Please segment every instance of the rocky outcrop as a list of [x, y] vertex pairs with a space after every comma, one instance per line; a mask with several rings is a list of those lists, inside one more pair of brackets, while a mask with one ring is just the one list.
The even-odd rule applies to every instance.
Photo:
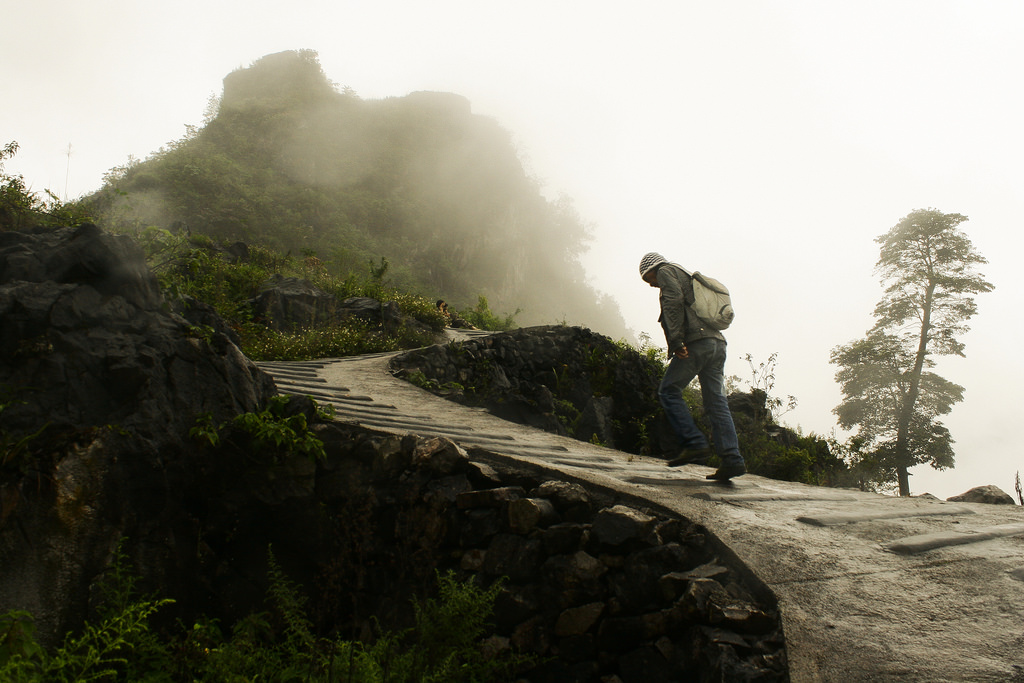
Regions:
[[35, 431], [45, 423], [49, 433], [109, 426], [116, 432], [129, 432], [157, 453], [167, 445], [179, 445], [199, 413], [209, 412], [218, 420], [252, 409], [276, 392], [271, 379], [240, 353], [227, 337], [212, 330], [198, 330], [181, 317], [165, 312], [156, 279], [146, 266], [142, 251], [128, 238], [109, 235], [92, 225], [33, 233], [0, 232], [0, 383], [8, 392], [2, 425], [11, 432]]
[[976, 503], [1016, 505], [1016, 501], [1010, 495], [994, 485], [987, 485], [973, 488], [962, 494], [948, 498], [947, 501], [954, 502], [969, 502]]
[[339, 324], [351, 319], [356, 319], [394, 334], [400, 326], [429, 335], [436, 332], [411, 316], [404, 315], [396, 302], [385, 302], [369, 297], [350, 297], [340, 300], [335, 296], [317, 287], [305, 279], [276, 275], [261, 285], [260, 291], [248, 302], [252, 307], [255, 320], [276, 330], [288, 332], [319, 325]]
[[274, 329], [290, 331], [302, 327], [333, 322], [338, 316], [338, 301], [334, 296], [316, 287], [305, 279], [277, 275], [262, 285], [258, 294], [250, 300], [256, 320]]
[[140, 249], [130, 239], [106, 234], [94, 225], [52, 230], [0, 233], [0, 438], [4, 447], [0, 481], [0, 607], [18, 606], [38, 614], [40, 632], [55, 635], [60, 625], [82, 618], [89, 583], [106, 563], [114, 543], [124, 534], [136, 539], [157, 579], [183, 569], [169, 559], [168, 535], [177, 521], [170, 500], [185, 495], [199, 473], [190, 457], [189, 431], [204, 412], [218, 422], [257, 408], [276, 392], [273, 382], [239, 351], [229, 338], [209, 328], [201, 329], [164, 309], [160, 291]]

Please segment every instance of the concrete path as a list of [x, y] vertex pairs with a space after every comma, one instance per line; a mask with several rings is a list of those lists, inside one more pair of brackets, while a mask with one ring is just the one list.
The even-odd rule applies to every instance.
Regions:
[[1024, 508], [900, 498], [784, 482], [747, 475], [725, 485], [706, 481], [710, 467], [667, 468], [665, 462], [604, 448], [501, 420], [481, 410], [460, 406], [391, 376], [386, 367], [392, 353], [343, 359], [261, 364], [275, 379], [281, 392], [307, 394], [336, 408], [336, 419], [396, 433], [447, 436], [467, 448], [480, 447], [505, 457], [537, 464], [566, 476], [650, 501], [709, 528], [777, 595], [782, 613], [793, 681], [1016, 681], [1024, 683]]

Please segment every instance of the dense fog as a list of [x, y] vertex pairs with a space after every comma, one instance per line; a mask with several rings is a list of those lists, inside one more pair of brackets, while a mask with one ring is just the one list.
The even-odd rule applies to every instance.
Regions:
[[456, 94], [427, 92], [371, 101], [329, 81], [313, 51], [288, 51], [267, 56], [225, 77], [223, 95], [212, 103], [204, 125], [145, 160], [111, 172], [103, 189], [93, 197], [110, 226], [134, 231], [148, 225], [181, 227], [220, 238], [263, 242], [297, 254], [315, 254], [341, 273], [365, 271], [369, 263], [386, 259], [393, 282], [429, 297], [444, 298], [457, 307], [473, 307], [482, 295], [497, 314], [514, 314], [520, 324], [568, 323], [586, 326], [615, 338], [631, 337], [616, 304], [588, 285], [579, 257], [587, 248], [590, 233], [569, 198], [545, 199], [540, 184], [526, 173], [508, 132], [492, 119], [472, 114], [470, 101]]

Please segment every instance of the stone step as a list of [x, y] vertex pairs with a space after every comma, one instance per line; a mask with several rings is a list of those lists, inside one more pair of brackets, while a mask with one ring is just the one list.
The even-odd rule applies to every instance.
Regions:
[[957, 506], [945, 506], [941, 503], [936, 503], [933, 509], [903, 510], [881, 509], [870, 511], [827, 514], [796, 517], [797, 521], [818, 526], [833, 526], [885, 519], [902, 519], [916, 517], [939, 516], [948, 516], [974, 514], [973, 510]]
[[895, 553], [904, 554], [916, 554], [939, 548], [976, 543], [1011, 536], [1024, 535], [1024, 524], [1004, 524], [966, 532], [942, 532], [912, 536], [896, 540], [885, 544], [885, 549]]

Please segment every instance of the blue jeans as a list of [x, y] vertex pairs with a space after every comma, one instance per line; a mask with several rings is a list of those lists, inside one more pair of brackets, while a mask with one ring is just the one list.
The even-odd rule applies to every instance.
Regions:
[[659, 388], [659, 398], [672, 428], [680, 439], [683, 448], [691, 449], [708, 448], [708, 440], [697, 426], [683, 397], [683, 391], [695, 377], [699, 377], [704, 409], [712, 427], [712, 440], [723, 465], [739, 464], [743, 462], [733, 421], [725, 393], [724, 367], [726, 358], [726, 342], [713, 338], [704, 338], [687, 345], [688, 358], [673, 356]]

